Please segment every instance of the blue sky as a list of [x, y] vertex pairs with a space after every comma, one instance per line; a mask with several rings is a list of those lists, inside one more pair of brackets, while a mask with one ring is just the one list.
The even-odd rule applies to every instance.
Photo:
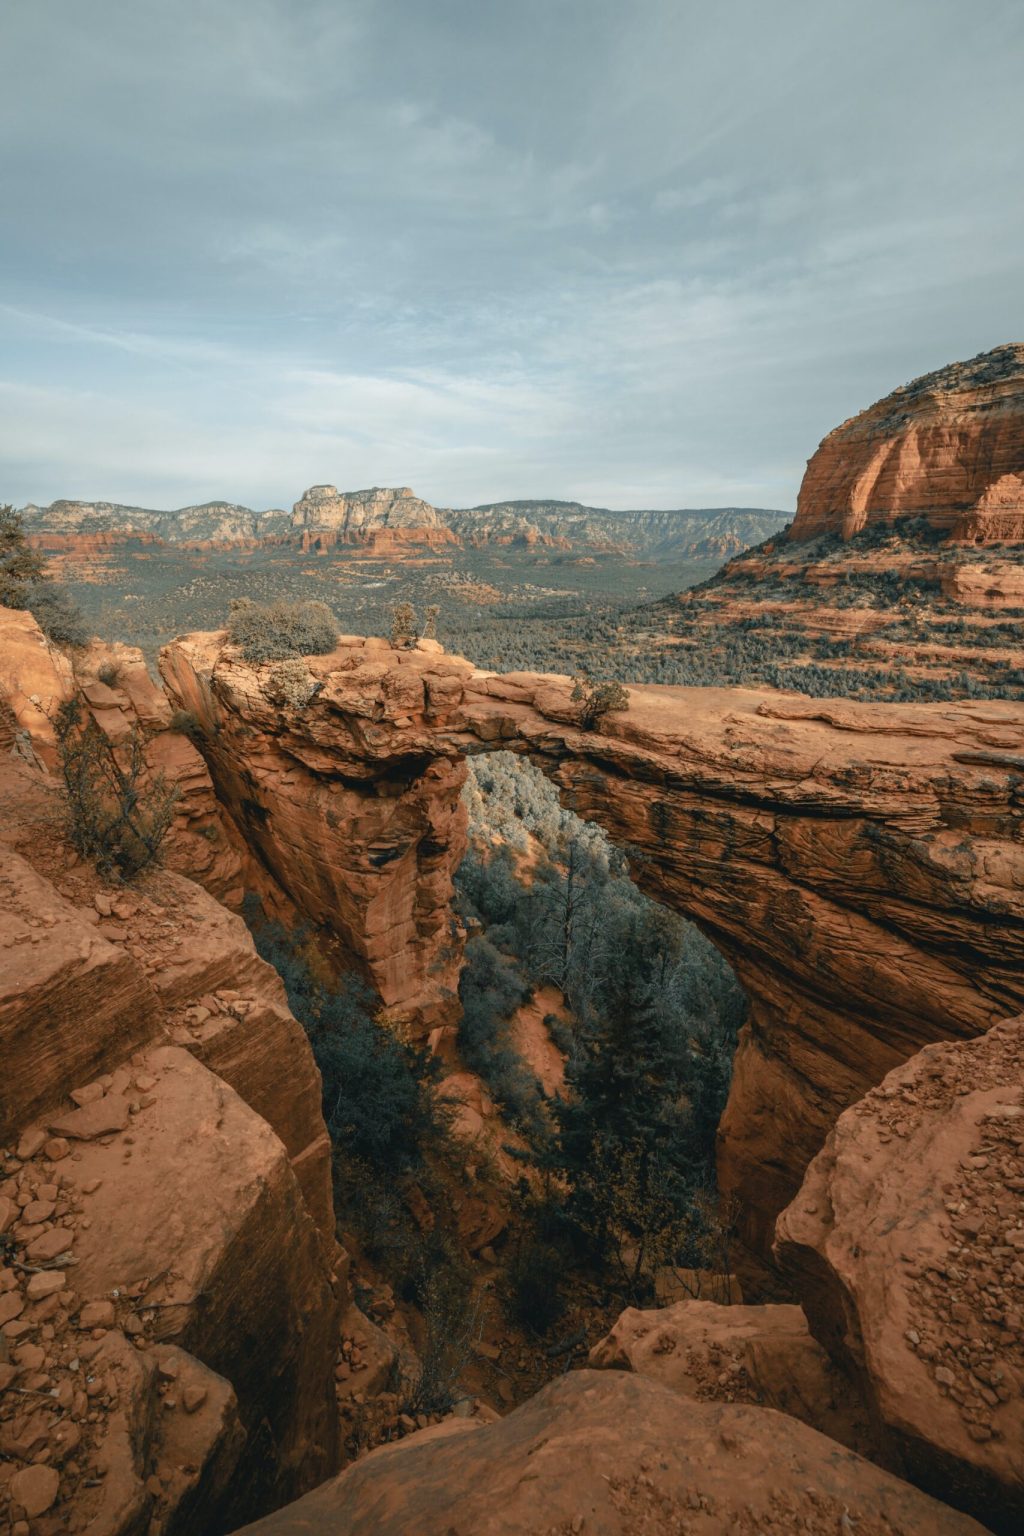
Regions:
[[1017, 0], [582, 0], [21, 0], [0, 9], [0, 501], [92, 496], [163, 507], [212, 498], [288, 506], [308, 484], [408, 484], [439, 505], [549, 495], [616, 507], [744, 504], [792, 507], [805, 461], [830, 427], [913, 375], [1024, 335], [1024, 212], [1020, 162], [1024, 131], [1024, 4]]

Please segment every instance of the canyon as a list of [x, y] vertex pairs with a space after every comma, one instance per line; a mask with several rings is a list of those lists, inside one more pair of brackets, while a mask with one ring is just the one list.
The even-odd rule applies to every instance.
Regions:
[[459, 795], [465, 754], [497, 747], [529, 754], [559, 784], [567, 804], [629, 850], [639, 885], [697, 922], [728, 957], [752, 1002], [721, 1132], [720, 1187], [742, 1197], [744, 1235], [751, 1249], [767, 1251], [776, 1219], [838, 1114], [895, 1065], [931, 1040], [975, 1034], [1024, 1007], [1024, 915], [1019, 862], [1024, 815], [1019, 798], [1024, 722], [1020, 705], [997, 703], [898, 707], [816, 702], [751, 690], [629, 689], [629, 710], [606, 717], [598, 733], [580, 729], [567, 678], [485, 674], [425, 643], [408, 651], [347, 636], [332, 656], [308, 659], [317, 692], [301, 709], [281, 706], [221, 636], [198, 636], [172, 643], [161, 662], [173, 702], [195, 717], [217, 795], [241, 833], [306, 917], [329, 930], [360, 963], [388, 1008], [414, 1017], [423, 1032], [452, 1023], [461, 946], [450, 917], [453, 875], [466, 845]]
[[[180, 635], [162, 648], [158, 686], [139, 650], [123, 644], [53, 645], [28, 612], [0, 610], [0, 1047], [0, 1533], [4, 1536], [194, 1536], [473, 1531], [642, 1532], [1011, 1533], [1024, 1518], [1024, 706], [1019, 695], [882, 702], [806, 695], [776, 687], [637, 684], [590, 720], [566, 675], [481, 667], [429, 640], [340, 634], [330, 653], [253, 663], [222, 629]], [[286, 927], [314, 933], [326, 964], [361, 975], [379, 1001], [381, 1026], [458, 1069], [459, 982], [467, 936], [453, 906], [453, 878], [465, 851], [467, 760], [499, 749], [527, 758], [553, 780], [567, 806], [604, 829], [645, 891], [696, 923], [729, 960], [750, 1002], [717, 1141], [718, 1190], [739, 1234], [720, 1293], [624, 1311], [585, 1362], [500, 1418], [485, 1406], [404, 1425], [403, 1438], [342, 1465], [345, 1417], [383, 1394], [409, 1338], [384, 1333], [395, 1304], [359, 1286], [335, 1228], [332, 1151], [311, 1043], [238, 914], [251, 896]], [[1024, 441], [1024, 348], [1009, 347], [916, 381], [830, 434], [809, 464], [793, 527], [669, 609], [794, 623], [780, 586], [800, 587], [824, 634], [878, 636], [894, 620], [869, 583], [929, 597], [930, 646], [953, 603], [978, 633], [997, 625], [1013, 667]], [[68, 842], [55, 722], [70, 700], [116, 754], [142, 742], [145, 786], [178, 790], [161, 865], [128, 882], [102, 874]], [[403, 490], [345, 494], [318, 486], [282, 527], [250, 525], [227, 503], [189, 524], [201, 536], [298, 539], [309, 555], [379, 538], [441, 550], [470, 535]], [[112, 538], [102, 504], [46, 538]], [[495, 538], [519, 538], [514, 503], [493, 507]], [[853, 570], [871, 604], [829, 603]], [[501, 1242], [500, 1224], [480, 1222], [473, 1251]], [[140, 525], [124, 536], [165, 541], [168, 529]]]

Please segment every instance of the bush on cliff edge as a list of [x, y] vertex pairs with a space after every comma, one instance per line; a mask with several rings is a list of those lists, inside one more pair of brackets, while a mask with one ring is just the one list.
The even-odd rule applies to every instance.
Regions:
[[231, 641], [239, 646], [246, 660], [257, 664], [284, 660], [304, 655], [324, 655], [334, 650], [338, 636], [337, 621], [328, 606], [318, 601], [287, 602], [281, 601], [262, 606], [247, 598], [232, 600], [228, 622], [228, 631]]

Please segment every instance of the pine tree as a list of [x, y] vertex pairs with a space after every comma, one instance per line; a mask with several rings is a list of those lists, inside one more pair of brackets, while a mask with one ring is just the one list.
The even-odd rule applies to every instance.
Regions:
[[45, 579], [45, 563], [41, 556], [28, 545], [21, 516], [11, 505], [1, 505], [0, 510], [0, 605], [15, 608], [26, 607], [26, 599], [33, 584]]

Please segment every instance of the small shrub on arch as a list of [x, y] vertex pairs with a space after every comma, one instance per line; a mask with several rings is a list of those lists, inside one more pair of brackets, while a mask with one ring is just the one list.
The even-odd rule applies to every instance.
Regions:
[[334, 650], [338, 636], [337, 621], [327, 605], [317, 601], [290, 602], [280, 601], [264, 606], [244, 597], [231, 602], [227, 631], [231, 640], [240, 647], [246, 660], [257, 664], [283, 660], [304, 655], [322, 655]]
[[600, 718], [609, 713], [627, 710], [630, 704], [629, 693], [618, 681], [594, 682], [584, 674], [575, 677], [571, 698], [572, 702], [579, 704], [579, 723], [584, 730], [592, 730]]

